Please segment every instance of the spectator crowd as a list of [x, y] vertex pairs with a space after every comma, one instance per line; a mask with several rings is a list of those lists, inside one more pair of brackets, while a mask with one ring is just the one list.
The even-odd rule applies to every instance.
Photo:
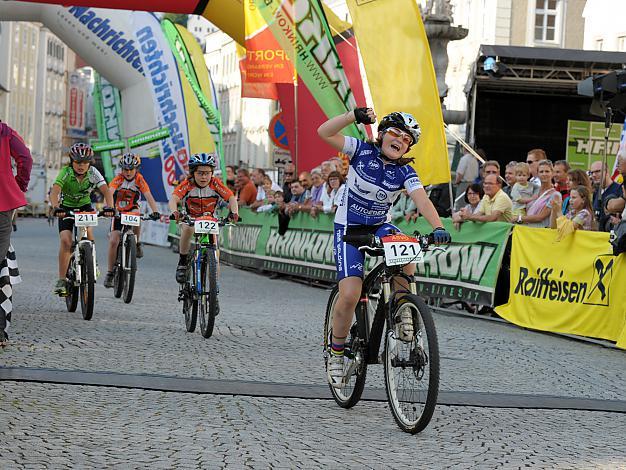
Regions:
[[[501, 221], [533, 227], [556, 228], [560, 231], [570, 233], [575, 230], [590, 230], [611, 231], [622, 219], [626, 197], [624, 186], [613, 181], [611, 170], [598, 161], [592, 163], [588, 170], [572, 169], [566, 160], [551, 161], [544, 150], [538, 148], [528, 151], [525, 161], [510, 161], [504, 168], [504, 177], [499, 161], [486, 159], [482, 165], [474, 156], [467, 154], [462, 157], [453, 178], [456, 197], [454, 205], [450, 201], [450, 191], [447, 184], [431, 186], [426, 188], [440, 216], [451, 217], [457, 229], [466, 221], [481, 222]], [[343, 193], [348, 164], [339, 157], [332, 157], [314, 169], [297, 173], [293, 164], [287, 164], [282, 170], [282, 186], [273, 180], [262, 168], [250, 170], [230, 166], [226, 168], [228, 185], [238, 196], [239, 204], [261, 213], [274, 213], [284, 222], [301, 211], [315, 218], [321, 213], [331, 214], [335, 212]], [[403, 191], [396, 201], [391, 212], [391, 222], [416, 220], [420, 215], [410, 197]], [[626, 156], [618, 156], [618, 171], [626, 178]], [[477, 150], [478, 154], [485, 160], [485, 152]]]

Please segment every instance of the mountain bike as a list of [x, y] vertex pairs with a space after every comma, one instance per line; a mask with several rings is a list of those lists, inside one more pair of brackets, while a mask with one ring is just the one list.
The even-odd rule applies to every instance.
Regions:
[[[432, 241], [432, 236], [422, 236], [416, 233], [414, 238], [399, 233], [377, 238], [372, 234], [345, 235], [343, 240], [374, 256], [383, 256], [384, 261], [373, 269], [364, 279], [361, 296], [345, 345], [344, 383], [342, 388], [329, 387], [334, 399], [341, 407], [350, 408], [359, 401], [364, 388], [368, 365], [383, 363], [386, 393], [389, 405], [396, 423], [404, 432], [419, 433], [429, 424], [435, 409], [439, 386], [439, 358], [438, 341], [434, 322], [429, 307], [418, 295], [414, 277], [403, 273], [402, 266], [421, 260]], [[339, 293], [337, 285], [331, 292], [327, 306], [324, 329], [324, 360], [327, 368], [332, 336], [333, 312]], [[413, 324], [413, 338], [401, 338], [399, 321], [404, 312], [410, 312]], [[395, 288], [400, 284], [405, 285], [409, 289]], [[384, 338], [383, 351], [380, 355], [381, 342]]]
[[92, 320], [95, 296], [95, 286], [97, 269], [95, 243], [87, 238], [87, 228], [98, 226], [98, 218], [103, 216], [96, 212], [80, 212], [68, 211], [68, 218], [74, 218], [72, 252], [67, 270], [66, 279], [68, 292], [65, 298], [67, 310], [71, 312], [75, 312], [80, 297], [82, 317], [86, 320]]
[[210, 216], [204, 216], [196, 218], [183, 215], [181, 222], [186, 223], [194, 227], [194, 247], [188, 258], [186, 282], [179, 286], [178, 300], [183, 302], [183, 309], [186, 331], [191, 332], [195, 331], [199, 310], [200, 316], [200, 332], [204, 338], [209, 338], [213, 333], [215, 318], [220, 312], [218, 297], [218, 261], [217, 257], [219, 228], [225, 225], [232, 225], [227, 218], [221, 219]]
[[114, 274], [114, 286], [113, 290], [115, 298], [121, 298], [123, 293], [123, 300], [126, 304], [131, 302], [134, 290], [135, 277], [137, 268], [136, 254], [137, 246], [137, 238], [132, 228], [140, 226], [142, 220], [150, 220], [146, 215], [142, 217], [139, 213], [133, 212], [127, 212], [121, 213], [115, 217], [120, 219], [122, 227], [120, 241], [118, 245], [116, 259], [113, 272]]

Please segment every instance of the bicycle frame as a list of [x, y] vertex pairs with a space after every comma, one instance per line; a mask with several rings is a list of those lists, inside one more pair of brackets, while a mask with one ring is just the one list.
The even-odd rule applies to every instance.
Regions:
[[92, 250], [93, 254], [92, 258], [93, 262], [93, 272], [96, 273], [96, 261], [95, 246], [92, 241], [88, 239], [88, 231], [87, 227], [78, 227], [74, 226], [73, 231], [73, 247], [74, 281], [74, 285], [79, 286], [82, 280], [81, 257], [81, 246], [88, 244], [92, 246]]
[[[386, 321], [391, 325], [393, 321], [391, 314], [395, 307], [398, 298], [407, 293], [417, 294], [415, 278], [402, 272], [402, 266], [389, 267], [384, 263], [374, 269], [367, 277], [363, 283], [364, 287], [356, 312], [359, 337], [363, 347], [361, 349], [365, 354], [364, 360], [366, 364], [377, 364], [382, 363], [379, 352]], [[380, 278], [382, 290], [382, 296], [377, 306], [373, 320], [370, 317], [367, 294], [365, 287], [372, 285]], [[395, 278], [403, 278], [409, 282], [409, 290], [398, 290], [392, 291], [391, 284]], [[359, 365], [359, 360], [354, 360], [346, 372], [346, 376], [350, 376]]]
[[[193, 259], [195, 275], [193, 279], [197, 280], [202, 278], [201, 274], [202, 256], [205, 249], [217, 249], [217, 235], [211, 234], [194, 234], [194, 244], [195, 246], [192, 259]], [[208, 293], [204, 291], [204, 286], [199, 282], [195, 282], [194, 288], [199, 296]]]
[[119, 252], [121, 257], [120, 260], [120, 265], [124, 271], [128, 271], [132, 268], [125, 266], [126, 254], [126, 242], [129, 236], [135, 236], [132, 225], [122, 224], [121, 236], [118, 247]]

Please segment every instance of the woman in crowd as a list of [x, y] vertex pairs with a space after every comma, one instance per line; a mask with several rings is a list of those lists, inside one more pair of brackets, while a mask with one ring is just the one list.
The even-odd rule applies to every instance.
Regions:
[[[468, 211], [471, 215], [475, 212], [480, 202], [484, 195], [484, 191], [481, 185], [477, 183], [473, 183], [466, 188], [464, 199], [466, 204], [462, 210]], [[461, 211], [453, 213], [452, 218], [456, 229], [459, 231], [460, 225], [463, 221], [461, 217], [460, 218]]]
[[344, 190], [344, 179], [341, 173], [337, 171], [333, 171], [328, 175], [328, 180], [321, 197], [322, 209], [324, 213], [334, 213], [338, 205]]
[[[567, 187], [569, 191], [579, 186], [583, 186], [588, 188], [591, 193], [592, 191], [592, 186], [591, 181], [589, 177], [586, 172], [580, 169], [570, 169], [567, 174]], [[565, 215], [569, 212], [570, 206], [570, 197], [568, 196], [563, 200], [562, 209], [562, 214]]]
[[595, 230], [596, 224], [594, 218], [592, 206], [592, 192], [586, 186], [580, 185], [574, 187], [570, 187], [569, 204], [570, 208], [568, 212], [565, 216], [561, 215], [557, 207], [553, 205], [551, 217], [551, 226], [554, 230], [558, 226], [557, 219], [564, 218], [572, 222], [571, 230]]
[[557, 204], [561, 208], [562, 199], [560, 194], [554, 187], [552, 182], [553, 174], [553, 166], [551, 161], [547, 160], [541, 160], [538, 164], [538, 177], [540, 181], [540, 186], [538, 195], [536, 199], [527, 205], [526, 211], [526, 215], [519, 214], [517, 218], [514, 222], [527, 225], [533, 227], [540, 227], [545, 228], [550, 227], [551, 212], [553, 204]]

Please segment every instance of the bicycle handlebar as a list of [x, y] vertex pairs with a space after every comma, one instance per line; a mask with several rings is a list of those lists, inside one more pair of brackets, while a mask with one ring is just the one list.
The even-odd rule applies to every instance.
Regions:
[[[184, 223], [191, 225], [195, 222], [197, 218], [192, 217], [187, 214], [182, 214], [180, 218], [179, 222]], [[228, 225], [235, 225], [235, 223], [231, 221], [227, 216], [222, 218], [216, 218], [220, 227]], [[170, 214], [169, 220], [176, 220], [176, 217], [172, 214]], [[239, 217], [238, 222], [242, 221], [242, 217]]]
[[[70, 210], [64, 212], [68, 215], [61, 217], [56, 216], [59, 218], [65, 219], [69, 219], [73, 218], [76, 214], [85, 213], [90, 213], [88, 212], [83, 212]], [[113, 216], [106, 216], [104, 215], [104, 211], [98, 211], [97, 213], [97, 217], [100, 218], [109, 218], [116, 217], [115, 215]]]

